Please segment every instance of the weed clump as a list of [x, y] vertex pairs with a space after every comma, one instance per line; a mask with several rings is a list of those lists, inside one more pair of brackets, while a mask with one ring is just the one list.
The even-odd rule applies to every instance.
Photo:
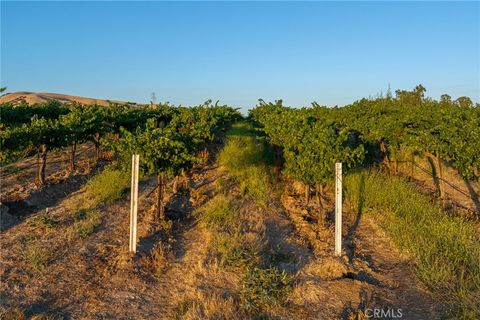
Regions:
[[121, 197], [124, 192], [129, 185], [129, 175], [117, 169], [112, 166], [108, 166], [103, 171], [92, 178], [87, 182], [86, 187], [87, 191], [91, 196], [96, 203], [109, 203], [114, 201]]
[[259, 260], [257, 249], [251, 244], [245, 241], [241, 234], [237, 232], [234, 233], [218, 232], [213, 241], [212, 246], [221, 256], [222, 265], [234, 267], [245, 266], [254, 266]]
[[29, 227], [31, 231], [39, 231], [44, 233], [56, 227], [59, 223], [54, 217], [52, 214], [47, 211], [44, 212], [33, 217], [29, 222]]
[[79, 238], [83, 239], [87, 237], [93, 233], [95, 229], [100, 225], [101, 221], [101, 216], [100, 211], [97, 210], [81, 209], [74, 213], [74, 223], [71, 227], [70, 232], [70, 238]]
[[27, 263], [31, 265], [33, 269], [37, 271], [41, 271], [46, 268], [50, 259], [50, 253], [47, 248], [42, 247], [38, 241], [28, 241], [25, 246], [22, 253], [22, 257]]
[[220, 228], [232, 225], [236, 219], [236, 215], [235, 210], [231, 207], [231, 203], [228, 197], [221, 194], [219, 194], [206, 204], [201, 219], [207, 227], [211, 227]]
[[168, 251], [165, 247], [162, 242], [157, 242], [159, 243], [155, 244], [151, 251], [151, 254], [143, 259], [144, 266], [153, 273], [156, 277], [160, 277], [168, 264]]
[[282, 303], [292, 289], [291, 283], [292, 281], [292, 277], [286, 274], [286, 272], [273, 267], [269, 268], [258, 268], [248, 269], [241, 281], [241, 285], [240, 298], [244, 308], [248, 311], [258, 312], [274, 305]]

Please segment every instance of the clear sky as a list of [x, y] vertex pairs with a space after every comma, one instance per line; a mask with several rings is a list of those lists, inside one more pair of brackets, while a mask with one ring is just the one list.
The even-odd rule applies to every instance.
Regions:
[[469, 95], [475, 102], [480, 102], [480, 2], [470, 2], [205, 2], [9, 2], [1, 1], [1, 84], [10, 91], [56, 92], [98, 98], [148, 102], [154, 91], [158, 100], [185, 105], [199, 104], [209, 98], [245, 109], [253, 107], [259, 99], [270, 100], [282, 98], [289, 106], [305, 106], [314, 101], [324, 105], [344, 105], [360, 98], [386, 91], [389, 83], [392, 89], [411, 89], [421, 82], [427, 89], [427, 95], [437, 98], [444, 92], [454, 97]]

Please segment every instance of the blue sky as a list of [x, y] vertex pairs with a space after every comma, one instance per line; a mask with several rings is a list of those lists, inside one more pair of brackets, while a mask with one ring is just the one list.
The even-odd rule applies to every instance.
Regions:
[[466, 95], [480, 102], [480, 2], [226, 2], [1, 2], [1, 83], [10, 91], [56, 92], [91, 97], [146, 102], [154, 91], [158, 100], [185, 105], [199, 104], [209, 98], [246, 109], [253, 107], [259, 99], [270, 100], [281, 98], [289, 105], [304, 106], [314, 101], [324, 105], [344, 105], [362, 97], [384, 92], [390, 82], [392, 89], [411, 89], [421, 82], [427, 89], [427, 95], [437, 98], [445, 92], [455, 97]]

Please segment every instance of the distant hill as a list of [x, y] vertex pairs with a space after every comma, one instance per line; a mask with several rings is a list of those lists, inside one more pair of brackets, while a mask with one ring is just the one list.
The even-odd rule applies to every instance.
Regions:
[[84, 104], [95, 104], [103, 106], [108, 106], [109, 102], [119, 104], [124, 104], [128, 102], [123, 101], [98, 99], [75, 96], [62, 94], [52, 93], [46, 93], [24, 92], [15, 92], [13, 93], [7, 93], [1, 96], [0, 97], [0, 103], [5, 103], [9, 102], [18, 103], [23, 99], [29, 104], [40, 103], [45, 102], [51, 100], [57, 100], [63, 103], [69, 103], [76, 102]]

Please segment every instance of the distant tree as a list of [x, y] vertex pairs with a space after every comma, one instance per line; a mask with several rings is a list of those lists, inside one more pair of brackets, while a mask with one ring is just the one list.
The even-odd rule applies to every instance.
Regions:
[[424, 102], [426, 89], [420, 84], [418, 85], [417, 85], [413, 91], [400, 90], [396, 90], [396, 97], [400, 102], [402, 104], [406, 106], [417, 105], [421, 104]]
[[474, 106], [473, 102], [472, 101], [469, 97], [463, 96], [461, 97], [460, 97], [455, 101], [458, 106], [463, 107], [467, 107], [469, 108]]
[[451, 96], [447, 94], [442, 94], [440, 98], [440, 102], [443, 104], [450, 104], [452, 103]]
[[427, 89], [420, 84], [416, 86], [414, 92], [416, 97], [417, 97], [422, 100], [424, 99], [424, 95]]

